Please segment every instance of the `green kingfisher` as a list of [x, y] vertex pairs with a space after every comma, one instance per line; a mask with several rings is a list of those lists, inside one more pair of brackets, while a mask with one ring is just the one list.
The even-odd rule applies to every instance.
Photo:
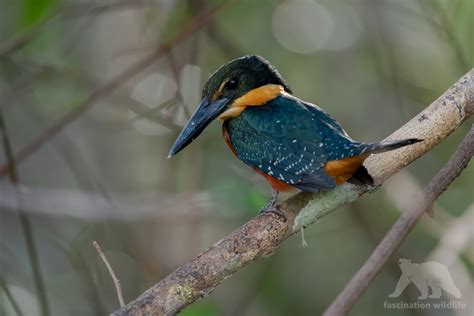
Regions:
[[249, 55], [231, 61], [217, 69], [205, 83], [200, 104], [181, 132], [171, 149], [168, 158], [176, 154], [197, 138], [204, 129], [216, 118], [223, 121], [222, 130], [224, 139], [233, 154], [252, 168], [269, 182], [272, 188], [272, 197], [263, 210], [270, 210], [274, 204], [280, 191], [289, 191], [293, 188], [308, 192], [315, 192], [332, 189], [337, 185], [347, 182], [359, 185], [373, 185], [373, 179], [362, 164], [369, 155], [395, 149], [421, 141], [415, 138], [374, 143], [366, 143], [352, 140], [338, 122], [318, 106], [295, 97], [288, 85], [276, 69], [265, 59], [256, 55]]

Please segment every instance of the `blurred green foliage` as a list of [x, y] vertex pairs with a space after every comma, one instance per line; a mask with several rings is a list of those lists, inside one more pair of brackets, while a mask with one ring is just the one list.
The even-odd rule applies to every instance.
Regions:
[[19, 2], [22, 7], [22, 15], [19, 21], [19, 27], [21, 30], [26, 29], [30, 27], [43, 21], [52, 12], [59, 1], [57, 0], [24, 0]]
[[[474, 65], [474, 3], [470, 0], [382, 0], [331, 1], [327, 0], [259, 1], [245, 0], [232, 2], [201, 30], [193, 31], [167, 54], [120, 86], [94, 99], [90, 109], [75, 119], [37, 151], [18, 164], [20, 183], [26, 188], [24, 199], [29, 214], [52, 315], [103, 315], [119, 308], [113, 284], [91, 241], [97, 240], [104, 250], [122, 283], [125, 301], [130, 301], [179, 266], [255, 215], [270, 195], [265, 181], [236, 159], [221, 140], [220, 126], [214, 123], [187, 149], [169, 161], [165, 157], [182, 124], [198, 103], [197, 93], [208, 75], [224, 62], [244, 54], [261, 54], [277, 67], [298, 97], [318, 104], [338, 119], [355, 140], [380, 141], [424, 108]], [[0, 11], [0, 104], [15, 153], [34, 141], [43, 131], [80, 106], [85, 99], [162, 44], [168, 42], [196, 17], [224, 1], [109, 1], [25, 0], [4, 2]], [[182, 315], [320, 315], [356, 271], [420, 187], [424, 186], [449, 158], [472, 123], [471, 119], [433, 150], [392, 179], [382, 189], [347, 206], [306, 230], [307, 248], [302, 248], [299, 235], [287, 240], [273, 257], [261, 259], [223, 283], [216, 292], [186, 309]], [[440, 242], [456, 219], [470, 226], [468, 214], [474, 212], [472, 193], [474, 170], [470, 165], [436, 203], [436, 218], [421, 221], [353, 310], [352, 315], [456, 315], [456, 310], [392, 310], [383, 308], [401, 273], [396, 263], [400, 256], [418, 262], [433, 260], [446, 264], [463, 294], [463, 298], [472, 312], [473, 268], [472, 238], [451, 258], [451, 248]], [[16, 209], [16, 198], [5, 176], [0, 181], [0, 315], [15, 315], [5, 285], [26, 316], [40, 313], [30, 263]], [[414, 286], [409, 286], [398, 301], [413, 302], [419, 294]], [[288, 10], [283, 21], [276, 10]], [[2, 148], [0, 163], [7, 161]], [[188, 74], [200, 75], [200, 81]], [[433, 257], [440, 250], [443, 257]]]

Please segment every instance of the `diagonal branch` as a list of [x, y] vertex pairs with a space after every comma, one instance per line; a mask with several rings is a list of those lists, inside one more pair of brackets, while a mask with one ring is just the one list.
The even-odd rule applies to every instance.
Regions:
[[[219, 241], [208, 249], [180, 267], [144, 293], [134, 301], [117, 311], [112, 315], [142, 315], [149, 314], [164, 315], [176, 313], [195, 301], [210, 294], [222, 281], [259, 257], [271, 255], [281, 242], [310, 224], [331, 213], [339, 206], [352, 202], [362, 195], [375, 189], [375, 187], [361, 187], [345, 184], [331, 191], [327, 191], [316, 194], [300, 193], [279, 204], [280, 210], [287, 216], [287, 221], [272, 213], [261, 214]], [[474, 113], [474, 68], [461, 78], [448, 90], [423, 111], [387, 139], [422, 138], [423, 142], [394, 151], [369, 157], [365, 164], [378, 185], [398, 171], [423, 155], [444, 139]]]
[[7, 285], [5, 281], [0, 277], [0, 287], [2, 287], [4, 291], [6, 299], [10, 304], [15, 312], [16, 315], [18, 316], [22, 316], [24, 315], [21, 309], [19, 304], [15, 298], [12, 294]]
[[473, 155], [474, 151], [474, 125], [458, 147], [452, 158], [448, 162], [436, 175], [425, 189], [418, 202], [414, 207], [404, 212], [402, 215], [392, 227], [361, 268], [325, 312], [324, 316], [339, 315], [344, 315], [348, 313], [350, 309], [357, 301], [370, 284], [375, 278], [389, 258], [397, 249], [408, 234], [414, 227], [423, 214], [431, 209], [434, 202], [460, 174], [467, 166]]

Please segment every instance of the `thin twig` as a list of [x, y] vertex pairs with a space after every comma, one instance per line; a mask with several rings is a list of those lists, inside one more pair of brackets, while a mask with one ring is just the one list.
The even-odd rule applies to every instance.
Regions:
[[[282, 242], [305, 227], [331, 213], [340, 206], [354, 201], [364, 194], [373, 191], [374, 187], [357, 186], [346, 184], [329, 191], [324, 191], [317, 194], [300, 193], [279, 204], [279, 209], [287, 217], [286, 221], [279, 216], [269, 212], [259, 215], [216, 243], [208, 249], [180, 267], [123, 308], [117, 311], [112, 315], [173, 315], [197, 300], [210, 294], [224, 280], [242, 268], [260, 257], [272, 254]], [[455, 84], [423, 111], [390, 136], [388, 139], [399, 139], [415, 137], [424, 138], [423, 142], [397, 150], [369, 157], [365, 164], [377, 184], [380, 184], [398, 171], [423, 155], [444, 139], [474, 113], [474, 68], [460, 79]]]
[[103, 315], [107, 314], [106, 309], [100, 295], [101, 292], [97, 284], [94, 279], [91, 266], [90, 266], [88, 261], [82, 253], [78, 251], [75, 251], [75, 247], [72, 245], [68, 246], [61, 244], [57, 245], [62, 249], [65, 255], [68, 259], [72, 267], [81, 281], [77, 284], [81, 289], [83, 295], [86, 299], [85, 304], [91, 308], [91, 315]]
[[43, 20], [32, 26], [22, 33], [11, 38], [6, 40], [3, 40], [0, 44], [0, 58], [13, 53], [22, 48], [32, 40], [33, 40], [51, 20], [57, 16], [58, 11], [56, 10], [43, 19]]
[[59, 17], [69, 18], [70, 17], [80, 17], [90, 15], [97, 15], [107, 13], [116, 10], [125, 10], [129, 9], [155, 5], [156, 1], [134, 0], [123, 0], [111, 3], [103, 4], [92, 3], [86, 4], [82, 3], [78, 4], [70, 4], [61, 6], [53, 9], [53, 11], [39, 22], [32, 26], [22, 33], [0, 42], [0, 58], [11, 54], [21, 49], [37, 36], [50, 22]]
[[346, 315], [375, 278], [389, 258], [397, 249], [425, 212], [431, 209], [433, 203], [439, 197], [467, 166], [474, 153], [474, 125], [461, 143], [452, 157], [430, 182], [414, 207], [404, 212], [397, 221], [387, 233], [368, 259], [331, 305], [330, 305], [323, 315], [327, 316]]
[[95, 241], [93, 241], [93, 244], [101, 258], [106, 266], [111, 277], [114, 283], [120, 306], [121, 308], [125, 305], [122, 292], [121, 285], [120, 281], [116, 276], [113, 269], [109, 263], [106, 257], [99, 244]]
[[[206, 25], [214, 16], [228, 5], [233, 0], [230, 0], [216, 6], [207, 12], [198, 15], [177, 34], [173, 39], [162, 45], [152, 53], [127, 68], [118, 75], [95, 90], [81, 103], [49, 127], [42, 131], [37, 138], [19, 150], [13, 157], [13, 161], [19, 163], [31, 154], [35, 152], [60, 132], [68, 125], [82, 115], [100, 100], [110, 94], [140, 72], [148, 67], [161, 57], [166, 54], [177, 45]], [[7, 174], [10, 169], [10, 162], [0, 166], [0, 177]]]
[[143, 7], [152, 6], [159, 4], [156, 0], [121, 0], [119, 1], [108, 1], [108, 3], [100, 3], [100, 1], [92, 1], [89, 3], [74, 3], [72, 2], [62, 7], [61, 13], [66, 17], [71, 17], [75, 18], [77, 17], [81, 17], [85, 15], [98, 15], [108, 13], [113, 11], [117, 11], [135, 9], [139, 9]]
[[5, 295], [10, 303], [17, 316], [22, 316], [23, 314], [18, 303], [13, 296], [4, 280], [1, 277], [0, 279], [0, 286], [3, 288]]
[[135, 100], [129, 100], [128, 105], [130, 109], [136, 116], [131, 119], [135, 121], [142, 119], [147, 119], [175, 131], [179, 131], [183, 126], [175, 123], [171, 117], [167, 117], [162, 113], [160, 111], [161, 108], [174, 104], [178, 102], [176, 96], [172, 96], [172, 97], [166, 100], [157, 106], [151, 109], [146, 106]]
[[12, 149], [9, 136], [7, 130], [3, 112], [0, 108], [0, 129], [2, 136], [3, 145], [9, 168], [9, 178], [15, 190], [17, 208], [21, 226], [25, 239], [28, 255], [32, 269], [34, 282], [39, 300], [41, 309], [41, 313], [45, 316], [49, 315], [49, 305], [43, 278], [41, 272], [40, 262], [35, 244], [31, 222], [29, 217], [23, 206], [22, 194], [21, 189], [19, 186], [19, 180], [15, 162], [12, 155]]
[[[167, 55], [167, 59], [170, 66], [172, 75], [175, 82], [179, 83], [179, 77], [178, 66], [171, 52]], [[176, 104], [182, 108], [185, 114], [187, 120], [191, 115], [191, 114], [187, 108], [184, 103], [183, 96], [179, 88], [175, 93], [175, 98], [174, 96], [175, 104]], [[161, 108], [165, 108], [168, 106], [164, 105], [160, 105], [157, 107]], [[193, 64], [193, 60], [188, 63]]]

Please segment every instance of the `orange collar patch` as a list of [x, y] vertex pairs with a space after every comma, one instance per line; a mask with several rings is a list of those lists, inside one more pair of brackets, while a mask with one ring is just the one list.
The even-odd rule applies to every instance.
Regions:
[[245, 94], [234, 101], [229, 108], [218, 117], [220, 120], [224, 121], [231, 118], [237, 117], [246, 107], [251, 106], [261, 106], [274, 99], [278, 96], [285, 93], [284, 88], [280, 85], [268, 84], [251, 90]]

